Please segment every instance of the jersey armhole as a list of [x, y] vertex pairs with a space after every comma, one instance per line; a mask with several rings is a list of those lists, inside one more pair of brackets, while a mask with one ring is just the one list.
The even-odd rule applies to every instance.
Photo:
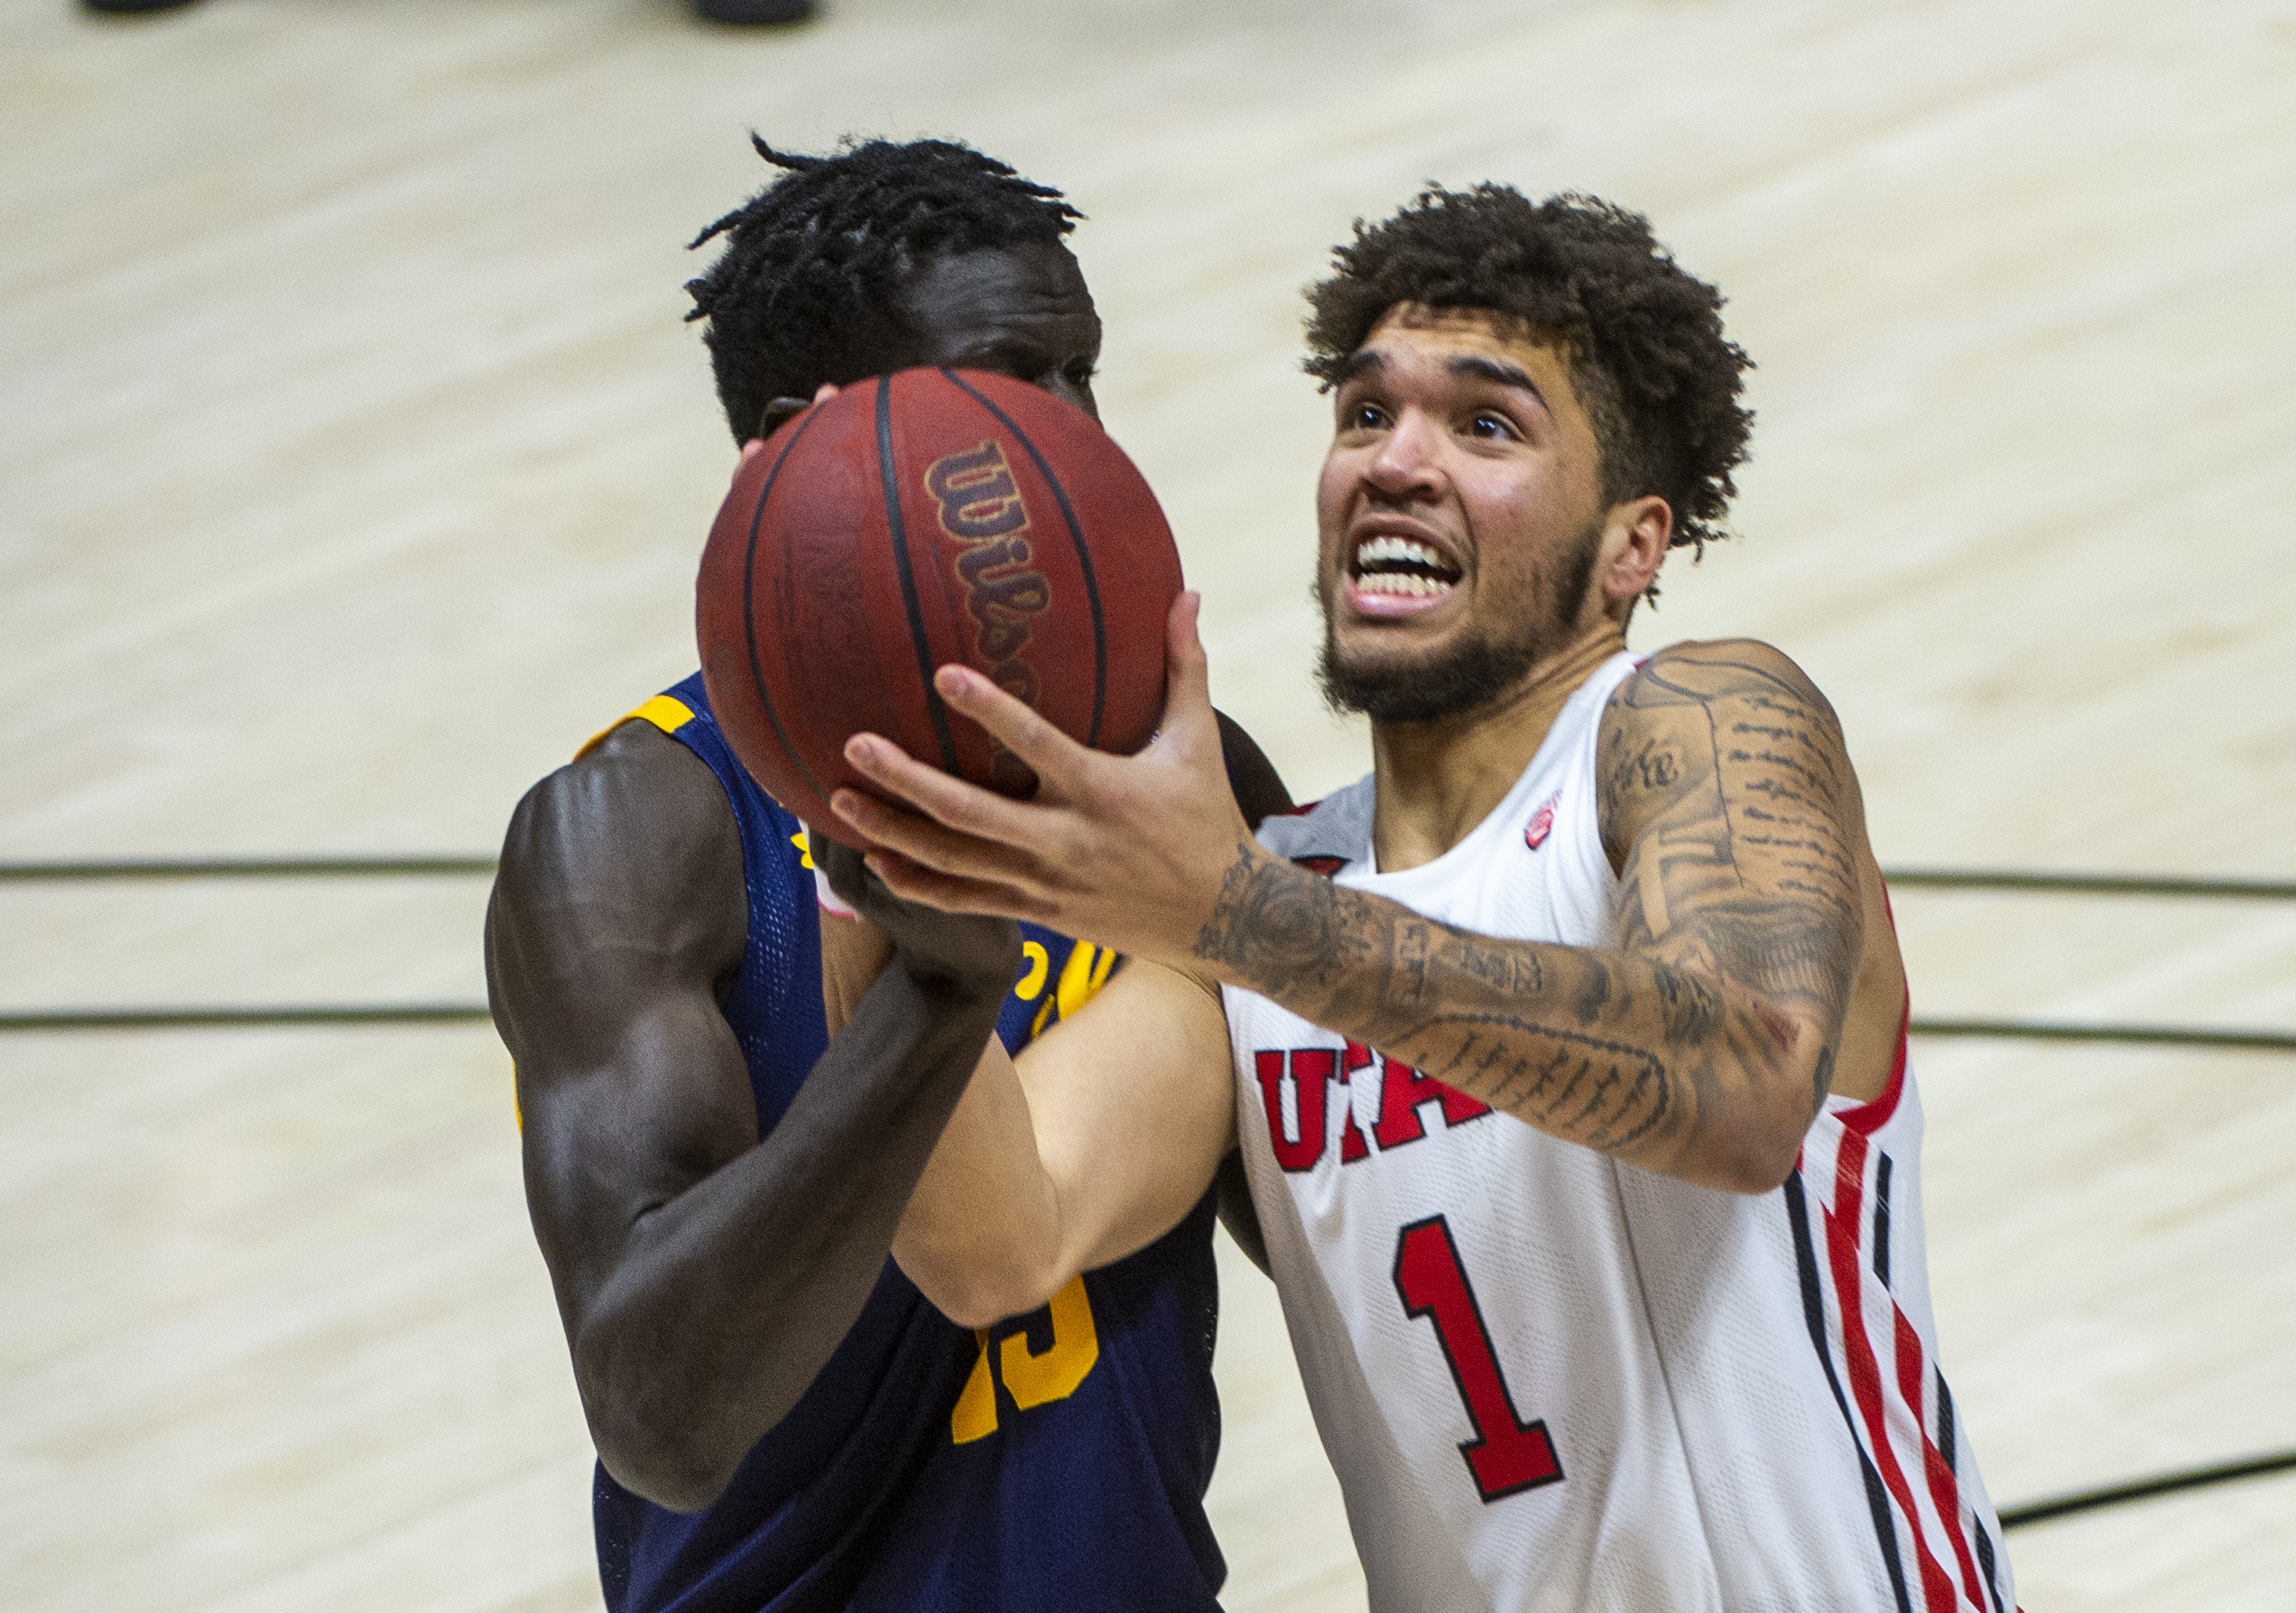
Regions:
[[1893, 1118], [1901, 1099], [1908, 1064], [1910, 1029], [1910, 986], [1901, 1016], [1901, 1025], [1891, 1076], [1881, 1091], [1867, 1101], [1835, 1112], [1835, 1117], [1845, 1128], [1869, 1136]]

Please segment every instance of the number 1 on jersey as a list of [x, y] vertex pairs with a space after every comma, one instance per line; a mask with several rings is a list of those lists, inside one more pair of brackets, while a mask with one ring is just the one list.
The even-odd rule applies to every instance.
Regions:
[[1407, 1315], [1430, 1318], [1476, 1434], [1458, 1447], [1486, 1504], [1565, 1477], [1543, 1420], [1525, 1424], [1518, 1415], [1502, 1375], [1481, 1311], [1462, 1266], [1446, 1218], [1439, 1214], [1403, 1227], [1399, 1235], [1393, 1277]]

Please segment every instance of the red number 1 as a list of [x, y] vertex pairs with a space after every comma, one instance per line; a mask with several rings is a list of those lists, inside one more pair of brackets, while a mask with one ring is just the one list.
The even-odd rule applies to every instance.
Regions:
[[1464, 1272], [1445, 1217], [1438, 1215], [1405, 1226], [1400, 1232], [1393, 1278], [1407, 1315], [1430, 1317], [1476, 1435], [1458, 1446], [1485, 1503], [1564, 1478], [1544, 1421], [1524, 1423], [1517, 1414], [1503, 1377], [1478, 1304]]

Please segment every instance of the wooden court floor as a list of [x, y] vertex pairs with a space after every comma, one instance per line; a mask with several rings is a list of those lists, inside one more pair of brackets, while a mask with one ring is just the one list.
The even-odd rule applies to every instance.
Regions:
[[[1724, 287], [1762, 417], [1731, 542], [1672, 572], [1636, 640], [1752, 633], [1799, 657], [1842, 710], [1885, 863], [2296, 876], [2296, 626], [2285, 538], [2296, 494], [2296, 4], [2289, 0], [1662, 0], [1523, 3], [828, 0], [824, 22], [788, 36], [703, 31], [671, 0], [216, 0], [147, 23], [98, 25], [60, 0], [0, 3], [0, 858], [490, 849], [517, 794], [597, 726], [689, 669], [691, 566], [733, 460], [680, 293], [687, 238], [761, 181], [745, 134], [819, 149], [844, 133], [957, 134], [1068, 190], [1090, 218], [1074, 241], [1106, 317], [1106, 417], [1162, 495], [1207, 609], [1217, 692], [1309, 796], [1363, 769], [1362, 735], [1316, 705], [1306, 556], [1324, 407], [1296, 368], [1300, 288], [1356, 214], [1384, 214], [1424, 179], [1589, 190], [1646, 210], [1685, 264]], [[485, 1028], [0, 1035], [0, 1599], [15, 1609], [581, 1609], [597, 1606], [586, 1513], [588, 1446], [520, 1194], [505, 1057]], [[1929, 1040], [1915, 1050], [1930, 1118], [1927, 1212], [1946, 1365], [2001, 1503], [2296, 1442], [2296, 1059]], [[483, 880], [0, 886], [0, 1007], [475, 998]], [[2285, 904], [1903, 893], [1917, 1011], [2296, 1027], [2296, 911]], [[1362, 1588], [1266, 1284], [1231, 1265], [1219, 1361], [1228, 1422], [1214, 1507], [1239, 1611], [1360, 1608]], [[2008, 1543], [2031, 1613], [2296, 1607], [2296, 1479], [2239, 1484], [2021, 1531]]]

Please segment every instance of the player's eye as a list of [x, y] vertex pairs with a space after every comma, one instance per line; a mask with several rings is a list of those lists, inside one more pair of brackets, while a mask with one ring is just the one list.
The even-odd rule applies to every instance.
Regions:
[[1368, 402], [1358, 402], [1348, 405], [1340, 414], [1340, 424], [1342, 430], [1382, 430], [1388, 422], [1388, 415], [1378, 404]]
[[1486, 410], [1472, 416], [1467, 424], [1467, 435], [1486, 440], [1508, 440], [1515, 439], [1519, 435], [1511, 422], [1502, 415]]
[[1088, 386], [1097, 375], [1097, 364], [1092, 359], [1079, 359], [1069, 365], [1063, 374], [1071, 385], [1081, 389]]

